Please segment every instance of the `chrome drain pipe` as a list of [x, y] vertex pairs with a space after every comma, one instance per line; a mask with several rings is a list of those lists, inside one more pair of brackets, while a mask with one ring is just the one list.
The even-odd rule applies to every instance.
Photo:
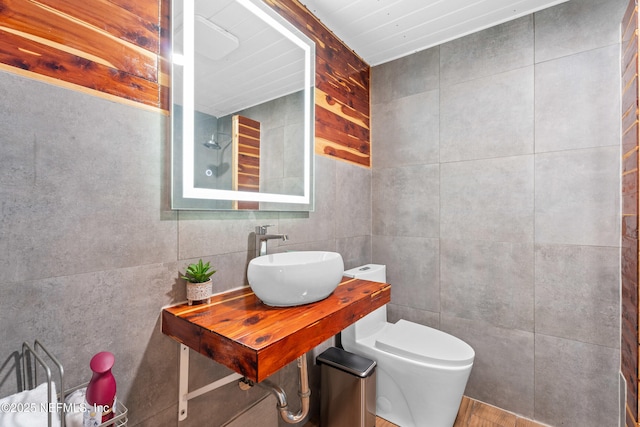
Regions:
[[[300, 422], [309, 412], [310, 391], [308, 379], [308, 372], [306, 355], [301, 355], [297, 360], [299, 376], [299, 386], [300, 384], [299, 394], [301, 402], [299, 411], [294, 415], [288, 408], [287, 396], [284, 390], [278, 385], [269, 380], [265, 380], [255, 384], [269, 391], [274, 394], [277, 400], [277, 406], [282, 419], [289, 424], [295, 424]], [[247, 386], [247, 380], [240, 380], [240, 387], [243, 388], [243, 384]]]

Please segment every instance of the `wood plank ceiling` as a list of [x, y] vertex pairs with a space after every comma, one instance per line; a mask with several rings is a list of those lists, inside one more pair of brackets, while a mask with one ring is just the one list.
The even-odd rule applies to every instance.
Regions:
[[[195, 25], [196, 39], [195, 49], [196, 63], [195, 75], [197, 91], [195, 99], [195, 110], [218, 117], [230, 115], [247, 108], [302, 90], [304, 86], [304, 52], [300, 47], [286, 39], [278, 32], [235, 0], [195, 1], [196, 21]], [[183, 21], [182, 2], [174, 2], [173, 11], [174, 26], [173, 39], [174, 51], [180, 52], [183, 45]], [[180, 84], [173, 89], [177, 100], [182, 98]], [[182, 78], [181, 73], [182, 67], [176, 67], [174, 71], [178, 79]], [[211, 26], [209, 31], [198, 32]]]
[[566, 1], [561, 0], [389, 0], [382, 2], [378, 0], [299, 0], [303, 4], [344, 42], [370, 65], [378, 65], [451, 40], [467, 35]]

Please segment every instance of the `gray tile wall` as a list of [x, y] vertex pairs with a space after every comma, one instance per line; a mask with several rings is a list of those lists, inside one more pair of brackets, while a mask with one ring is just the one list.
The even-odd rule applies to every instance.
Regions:
[[[160, 311], [163, 306], [185, 300], [184, 284], [179, 278], [187, 264], [201, 258], [212, 263], [218, 271], [213, 277], [216, 292], [244, 285], [246, 266], [251, 256], [249, 236], [257, 224], [275, 224], [274, 231], [289, 234], [288, 243], [270, 242], [271, 250], [300, 249], [337, 250], [343, 254], [348, 269], [371, 261], [371, 171], [321, 157], [316, 160], [316, 212], [307, 213], [244, 213], [178, 212], [168, 209], [169, 179], [165, 165], [169, 165], [168, 118], [159, 113], [128, 106], [3, 72], [0, 79], [0, 254], [0, 367], [24, 341], [42, 340], [64, 363], [69, 386], [90, 380], [89, 359], [102, 349], [112, 351], [116, 357], [115, 372], [119, 397], [129, 409], [129, 426], [177, 426], [178, 343], [160, 332]], [[243, 392], [232, 384], [190, 401], [189, 416], [181, 426], [221, 426], [234, 418], [234, 425], [245, 425], [256, 416], [249, 414], [246, 423], [236, 416], [262, 399], [266, 393], [262, 388]], [[228, 370], [197, 354], [191, 354], [191, 390], [229, 374]], [[293, 409], [297, 411], [297, 378], [295, 366], [290, 365], [273, 377], [290, 393]], [[0, 397], [15, 391], [15, 377], [5, 374], [6, 366], [0, 370]], [[311, 362], [312, 410], [319, 412], [318, 370]]]
[[571, 2], [372, 68], [373, 189], [372, 194], [372, 261], [388, 265], [388, 279], [392, 284], [391, 320], [405, 318], [447, 331], [469, 342], [476, 349], [476, 360], [466, 392], [469, 396], [551, 425], [618, 426], [619, 406], [619, 162], [620, 118], [619, 27], [627, 0], [580, 0]]

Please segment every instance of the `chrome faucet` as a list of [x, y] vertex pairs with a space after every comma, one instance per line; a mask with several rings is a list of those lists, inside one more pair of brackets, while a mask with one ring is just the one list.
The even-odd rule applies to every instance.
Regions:
[[255, 244], [256, 256], [261, 256], [267, 254], [267, 241], [273, 239], [282, 239], [282, 241], [287, 241], [289, 237], [285, 234], [267, 234], [267, 228], [273, 225], [263, 225], [261, 226], [256, 226], [255, 231]]

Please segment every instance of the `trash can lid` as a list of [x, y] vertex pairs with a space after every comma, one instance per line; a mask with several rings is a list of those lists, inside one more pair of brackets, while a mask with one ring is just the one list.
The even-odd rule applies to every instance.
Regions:
[[363, 378], [370, 376], [375, 371], [376, 362], [356, 354], [348, 352], [342, 349], [335, 347], [331, 347], [316, 357], [317, 364], [324, 364], [338, 369], [344, 372]]

